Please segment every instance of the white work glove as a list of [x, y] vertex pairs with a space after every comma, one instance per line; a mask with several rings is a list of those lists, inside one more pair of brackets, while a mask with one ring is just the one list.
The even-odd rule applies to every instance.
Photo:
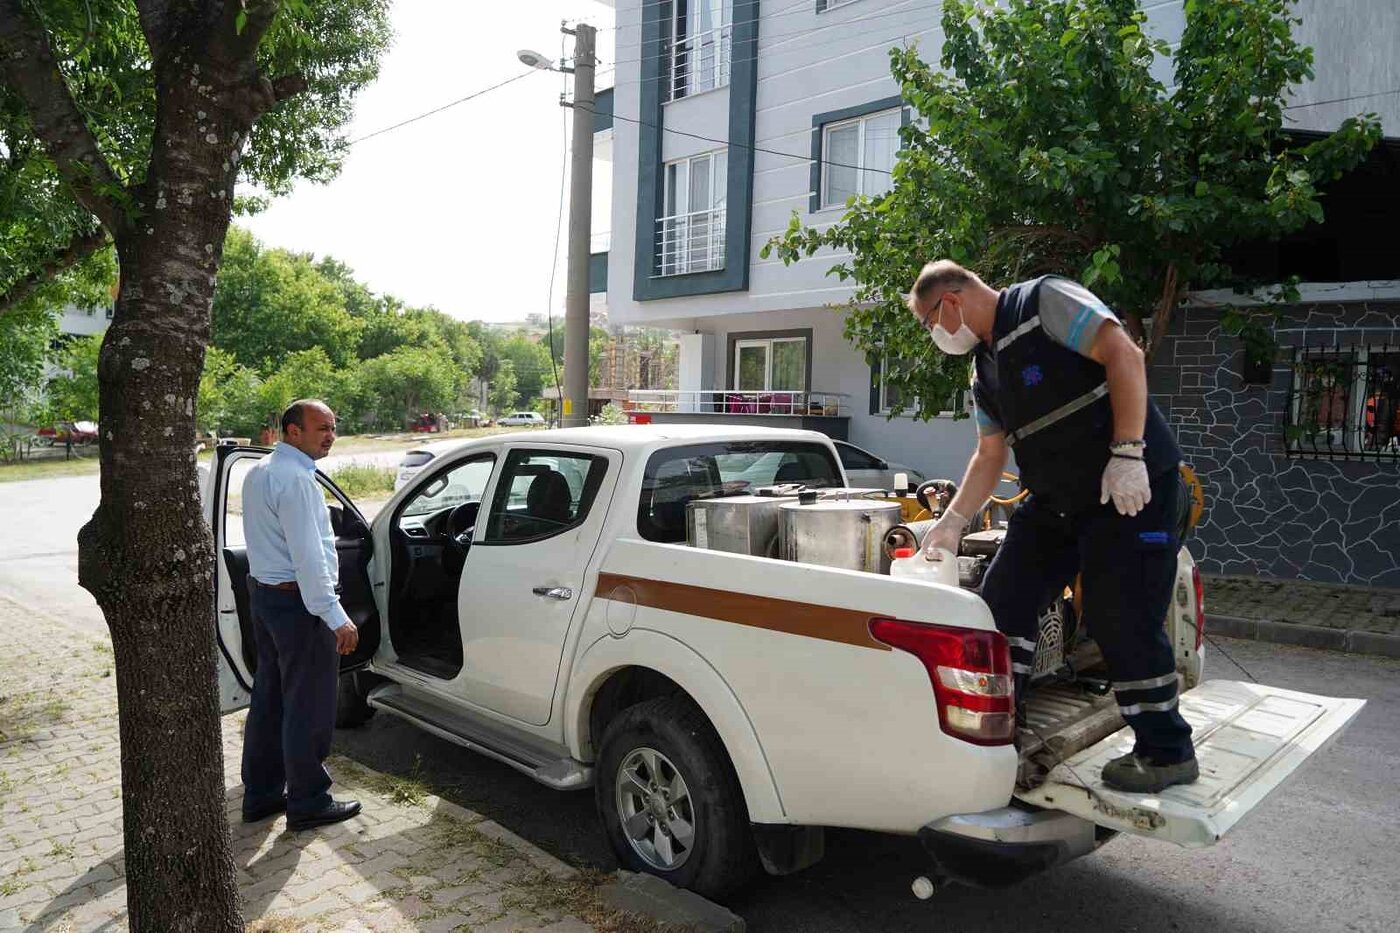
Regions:
[[940, 549], [957, 555], [963, 530], [969, 519], [950, 509], [944, 511], [933, 527], [926, 532], [922, 542], [922, 554], [926, 560], [934, 561], [943, 559]]
[[1101, 486], [1101, 504], [1105, 504], [1112, 500], [1120, 515], [1134, 516], [1145, 507], [1151, 498], [1150, 484], [1142, 447], [1132, 449], [1115, 448], [1104, 470]]

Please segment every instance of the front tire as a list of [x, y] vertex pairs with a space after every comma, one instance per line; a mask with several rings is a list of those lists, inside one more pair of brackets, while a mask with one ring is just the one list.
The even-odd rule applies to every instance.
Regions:
[[629, 870], [652, 874], [707, 897], [720, 898], [740, 888], [757, 874], [759, 863], [740, 784], [721, 741], [700, 709], [686, 696], [655, 698], [624, 710], [605, 729], [598, 759], [594, 793], [604, 830], [620, 863]]

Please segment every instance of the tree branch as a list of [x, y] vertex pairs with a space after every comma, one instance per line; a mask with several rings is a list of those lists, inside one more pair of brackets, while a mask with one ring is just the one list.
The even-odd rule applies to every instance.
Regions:
[[42, 286], [109, 244], [110, 238], [105, 230], [101, 229], [76, 238], [47, 261], [0, 295], [0, 316], [10, 312]]
[[113, 234], [125, 224], [116, 199], [103, 191], [118, 192], [124, 188], [100, 151], [58, 67], [45, 31], [26, 14], [20, 0], [0, 0], [0, 76], [16, 93], [25, 107], [36, 135], [76, 199]]
[[279, 103], [291, 97], [305, 92], [308, 88], [309, 84], [305, 74], [293, 74], [279, 77], [271, 81], [274, 100]]

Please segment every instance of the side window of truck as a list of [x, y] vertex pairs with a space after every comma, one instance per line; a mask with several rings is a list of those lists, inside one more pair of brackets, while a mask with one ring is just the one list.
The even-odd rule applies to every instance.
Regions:
[[508, 455], [493, 496], [483, 544], [520, 544], [552, 537], [583, 523], [587, 518], [607, 468], [607, 459], [580, 452], [545, 451], [516, 449]]

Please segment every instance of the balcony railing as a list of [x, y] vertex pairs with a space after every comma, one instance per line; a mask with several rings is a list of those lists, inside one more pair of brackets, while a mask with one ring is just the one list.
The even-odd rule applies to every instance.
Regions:
[[732, 26], [726, 25], [675, 40], [672, 45], [670, 59], [670, 80], [667, 85], [667, 100], [674, 100], [726, 86], [730, 79], [732, 36]]
[[774, 390], [752, 391], [726, 390], [629, 390], [628, 405], [636, 412], [712, 414], [797, 417], [849, 417], [849, 395], [839, 393]]
[[725, 262], [724, 250], [725, 242], [726, 210], [721, 208], [663, 217], [657, 220], [657, 276], [667, 276], [723, 269]]

